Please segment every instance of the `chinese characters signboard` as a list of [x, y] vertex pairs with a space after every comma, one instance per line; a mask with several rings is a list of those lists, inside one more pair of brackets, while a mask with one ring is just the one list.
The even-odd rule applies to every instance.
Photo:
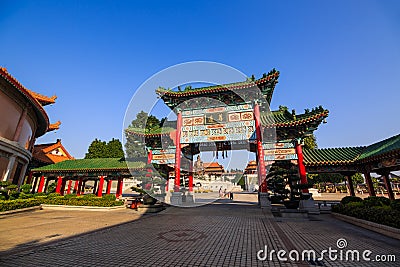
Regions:
[[170, 148], [168, 149], [156, 149], [152, 150], [152, 158], [151, 163], [160, 164], [174, 164], [175, 162], [175, 148]]
[[276, 143], [271, 143], [263, 144], [265, 159], [266, 161], [285, 160], [293, 160], [297, 159], [297, 155], [295, 151], [294, 144], [290, 142], [280, 142]]
[[253, 110], [252, 106], [249, 104], [245, 104], [241, 105], [200, 109], [186, 110], [182, 112], [182, 122], [181, 143], [197, 143], [223, 141], [248, 140], [253, 134], [255, 130], [255, 124]]

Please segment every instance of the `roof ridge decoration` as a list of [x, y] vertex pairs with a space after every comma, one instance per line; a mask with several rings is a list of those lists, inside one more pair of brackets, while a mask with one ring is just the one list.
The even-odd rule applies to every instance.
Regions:
[[[267, 74], [264, 73], [262, 78], [258, 79], [255, 79], [254, 75], [250, 78], [248, 78], [244, 81], [225, 84], [194, 88], [190, 86], [184, 87], [186, 88], [182, 91], [179, 86], [177, 92], [169, 88], [167, 89], [160, 86], [156, 89], [156, 93], [159, 97], [163, 99], [166, 104], [172, 109], [174, 108], [186, 99], [203, 95], [214, 96], [217, 94], [225, 94], [225, 102], [229, 103], [237, 101], [234, 98], [241, 98], [235, 94], [228, 96], [227, 95], [231, 91], [239, 90], [257, 87], [262, 93], [266, 101], [270, 103], [275, 86], [278, 82], [279, 75], [280, 75], [279, 71], [273, 69]], [[243, 102], [243, 98], [239, 100]], [[214, 98], [220, 100], [218, 97]]]
[[57, 122], [50, 124], [47, 131], [49, 132], [51, 131], [58, 130], [60, 125], [61, 125], [61, 121], [57, 121]]
[[39, 102], [43, 106], [50, 104], [54, 104], [57, 97], [58, 96], [54, 95], [51, 97], [46, 96], [42, 94], [38, 93], [28, 89], [26, 89], [32, 96], [36, 98]]
[[8, 72], [7, 68], [3, 67], [0, 67], [0, 73], [1, 73], [5, 74], [10, 82], [11, 82], [19, 89], [23, 89], [31, 96], [41, 105], [53, 104], [57, 98], [57, 96], [55, 95], [51, 97], [46, 96], [42, 94], [35, 92], [29, 89], [28, 89], [23, 85], [13, 76]]
[[27, 88], [22, 85], [19, 81], [8, 72], [6, 68], [2, 67], [0, 67], [0, 76], [1, 76], [13, 86], [23, 95], [29, 100], [37, 113], [41, 115], [42, 116], [38, 116], [40, 120], [43, 120], [43, 125], [44, 123], [46, 128], [43, 127], [38, 130], [38, 136], [40, 136], [46, 133], [48, 129], [49, 124], [49, 120], [48, 116], [41, 103], [31, 94]]

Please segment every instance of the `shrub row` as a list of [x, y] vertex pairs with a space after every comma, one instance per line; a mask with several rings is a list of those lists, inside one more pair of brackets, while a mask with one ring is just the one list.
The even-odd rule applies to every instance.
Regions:
[[120, 206], [124, 204], [122, 201], [116, 201], [115, 195], [105, 195], [102, 197], [98, 197], [92, 194], [85, 195], [81, 196], [77, 196], [74, 194], [63, 196], [57, 193], [52, 193], [47, 195], [43, 193], [33, 194], [27, 194], [20, 192], [20, 199], [12, 200], [0, 200], [0, 211], [5, 211], [24, 208], [35, 206], [42, 204], [59, 205], [84, 206], [90, 206], [107, 207]]
[[42, 204], [59, 205], [83, 206], [89, 206], [108, 207], [119, 206], [125, 204], [121, 201], [109, 200], [101, 198], [97, 198], [85, 199], [84, 197], [66, 198], [59, 196], [60, 197], [48, 198], [42, 199]]
[[0, 201], [0, 212], [18, 209], [28, 208], [30, 207], [39, 206], [41, 203], [42, 202], [38, 199], [18, 199], [16, 200], [4, 200]]
[[363, 200], [357, 197], [346, 197], [342, 199], [341, 203], [332, 207], [332, 211], [335, 212], [346, 215], [365, 220], [385, 225], [393, 227], [400, 229], [400, 199], [392, 201], [387, 198], [381, 197], [369, 197]]

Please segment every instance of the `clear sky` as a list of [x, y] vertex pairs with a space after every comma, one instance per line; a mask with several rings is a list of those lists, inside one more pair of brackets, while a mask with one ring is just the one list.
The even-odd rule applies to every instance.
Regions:
[[271, 104], [272, 110], [283, 104], [300, 113], [320, 105], [330, 110], [328, 121], [315, 132], [319, 147], [329, 147], [367, 145], [399, 133], [400, 37], [400, 1], [341, 0], [327, 1], [95, 1], [0, 1], [0, 65], [4, 67], [27, 88], [49, 96], [56, 94], [58, 98], [56, 104], [46, 108], [52, 123], [60, 119], [62, 123], [60, 130], [44, 135], [37, 143], [52, 142], [59, 138], [72, 155], [77, 158], [83, 157], [91, 141], [97, 138], [107, 141], [114, 137], [121, 139], [125, 111], [135, 90], [152, 75], [172, 65], [195, 60], [214, 61], [231, 66], [250, 76], [254, 74], [257, 78], [274, 67], [281, 72]]

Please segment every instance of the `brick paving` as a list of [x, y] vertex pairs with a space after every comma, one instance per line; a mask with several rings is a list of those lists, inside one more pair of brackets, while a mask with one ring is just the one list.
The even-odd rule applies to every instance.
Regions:
[[[268, 250], [295, 250], [312, 249], [320, 251], [329, 247], [336, 248], [336, 239], [345, 238], [348, 244], [348, 249], [371, 250], [375, 254], [395, 254], [400, 261], [400, 241], [389, 238], [337, 220], [329, 215], [319, 215], [311, 219], [294, 219], [273, 217], [268, 210], [258, 208], [253, 202], [257, 199], [252, 195], [244, 195], [236, 194], [234, 203], [224, 198], [211, 205], [194, 208], [170, 208], [154, 216], [144, 216], [139, 219], [131, 217], [129, 222], [88, 233], [26, 247], [21, 250], [3, 250], [0, 254], [0, 266], [398, 266], [394, 263], [369, 264], [365, 262], [323, 261], [317, 263], [304, 261], [292, 262], [280, 262], [275, 255], [272, 260], [258, 261], [256, 254], [267, 245]], [[125, 216], [133, 216], [128, 209]], [[22, 215], [27, 219], [32, 215]], [[70, 228], [75, 226], [70, 221]], [[105, 216], [112, 213], [106, 212]]]

